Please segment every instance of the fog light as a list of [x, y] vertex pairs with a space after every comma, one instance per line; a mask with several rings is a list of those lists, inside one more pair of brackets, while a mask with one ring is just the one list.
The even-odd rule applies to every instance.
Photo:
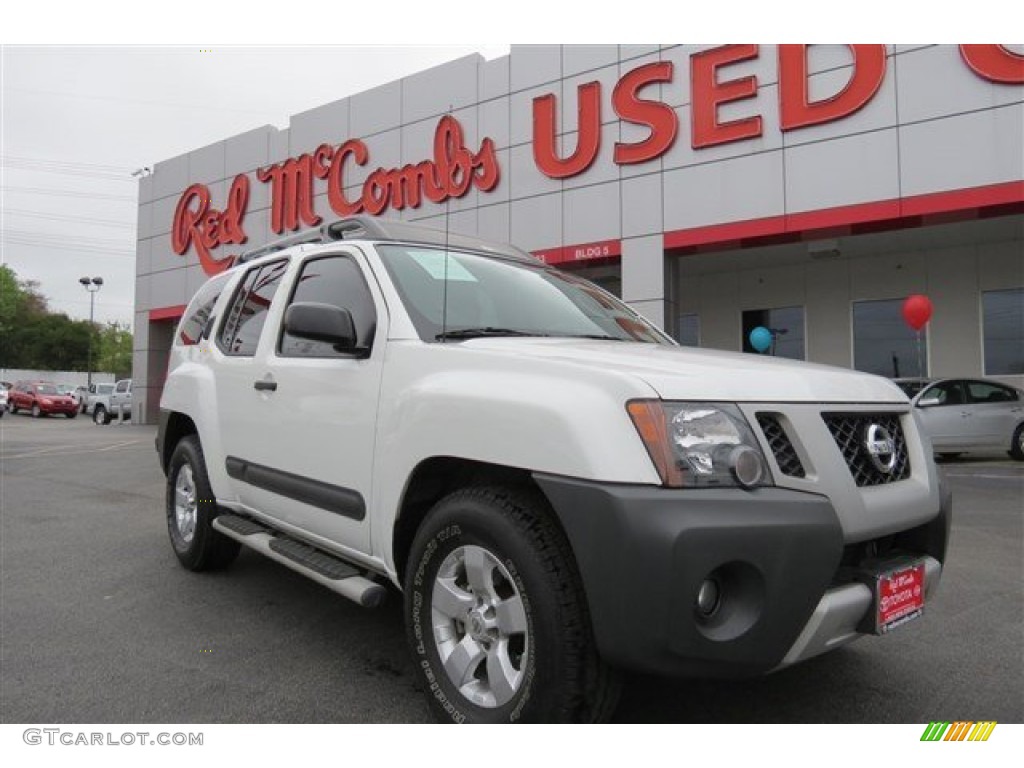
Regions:
[[714, 613], [719, 603], [719, 590], [717, 582], [711, 579], [707, 579], [702, 583], [698, 592], [696, 605], [699, 612], [702, 616], [707, 617]]
[[760, 483], [764, 475], [764, 469], [759, 452], [749, 446], [741, 445], [733, 449], [729, 456], [729, 465], [736, 480], [743, 486], [749, 488]]

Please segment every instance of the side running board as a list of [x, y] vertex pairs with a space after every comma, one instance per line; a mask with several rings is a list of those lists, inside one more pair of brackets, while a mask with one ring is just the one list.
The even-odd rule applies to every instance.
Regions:
[[388, 591], [384, 586], [367, 578], [354, 566], [334, 556], [313, 547], [290, 538], [252, 520], [232, 514], [222, 513], [212, 521], [212, 526], [219, 532], [302, 574], [333, 591], [365, 607], [378, 607], [384, 600]]

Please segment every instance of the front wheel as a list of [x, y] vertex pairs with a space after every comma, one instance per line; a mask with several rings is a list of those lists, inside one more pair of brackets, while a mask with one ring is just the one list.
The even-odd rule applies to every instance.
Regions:
[[1024, 461], [1024, 423], [1018, 425], [1013, 435], [1010, 451], [1009, 452], [1012, 458], [1019, 461]]
[[37, 403], [33, 403], [31, 410], [31, 414], [33, 418], [39, 418], [43, 415], [39, 405]]
[[605, 719], [613, 711], [618, 691], [617, 680], [596, 654], [580, 580], [565, 535], [552, 521], [543, 499], [532, 493], [495, 488], [472, 488], [458, 491], [441, 500], [429, 513], [413, 541], [405, 580], [407, 636], [429, 704], [438, 720], [453, 722], [592, 722]]
[[66, 412], [65, 414], [67, 418], [72, 419], [76, 418], [78, 414], [77, 410], [75, 410], [70, 412]]
[[211, 525], [218, 512], [206, 470], [202, 448], [196, 435], [188, 435], [178, 442], [171, 457], [167, 472], [166, 499], [167, 525], [173, 549], [180, 562], [189, 570], [197, 571], [221, 569], [231, 564], [238, 555], [240, 544], [215, 530]]

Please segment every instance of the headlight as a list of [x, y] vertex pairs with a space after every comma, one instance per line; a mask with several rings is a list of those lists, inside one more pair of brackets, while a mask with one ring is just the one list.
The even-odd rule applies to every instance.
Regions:
[[673, 487], [720, 487], [737, 486], [750, 488], [772, 484], [765, 459], [747, 421], [735, 405], [720, 403], [690, 403], [638, 400], [627, 403], [627, 409], [665, 485]]

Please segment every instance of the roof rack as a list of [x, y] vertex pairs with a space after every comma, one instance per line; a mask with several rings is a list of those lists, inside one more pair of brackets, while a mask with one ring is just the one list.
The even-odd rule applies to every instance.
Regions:
[[324, 244], [341, 240], [362, 239], [417, 243], [443, 246], [480, 252], [535, 263], [537, 258], [513, 246], [397, 220], [381, 219], [369, 216], [355, 216], [335, 221], [285, 237], [242, 253], [236, 260], [237, 264], [245, 263], [259, 257], [300, 244]]

